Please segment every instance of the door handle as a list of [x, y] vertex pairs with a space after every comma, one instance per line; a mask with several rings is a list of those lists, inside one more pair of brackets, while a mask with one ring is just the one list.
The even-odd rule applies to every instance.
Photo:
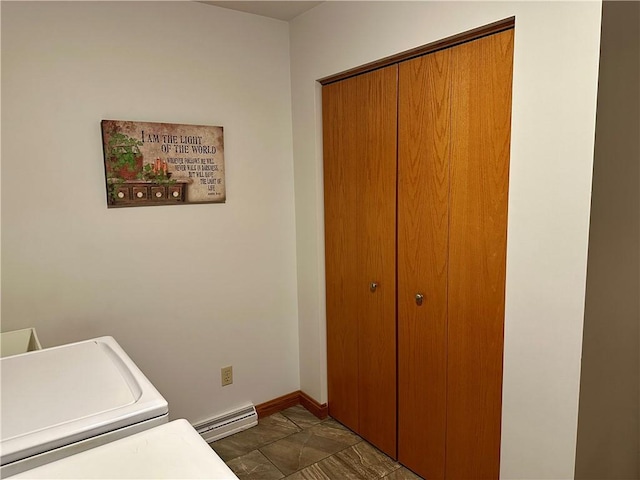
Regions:
[[417, 293], [415, 296], [415, 300], [417, 305], [420, 306], [423, 304], [424, 296], [423, 294]]
[[375, 292], [378, 286], [379, 285], [375, 282], [371, 282], [370, 285], [370, 290], [373, 294]]

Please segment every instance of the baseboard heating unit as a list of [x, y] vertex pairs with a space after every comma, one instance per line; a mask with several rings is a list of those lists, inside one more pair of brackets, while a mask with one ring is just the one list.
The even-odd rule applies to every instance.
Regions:
[[254, 426], [258, 424], [258, 417], [254, 405], [250, 405], [218, 416], [193, 426], [207, 443], [210, 443]]

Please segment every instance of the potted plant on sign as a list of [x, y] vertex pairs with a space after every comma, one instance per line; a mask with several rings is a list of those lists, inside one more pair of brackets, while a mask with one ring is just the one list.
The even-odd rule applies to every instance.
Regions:
[[142, 144], [141, 141], [119, 132], [115, 132], [111, 134], [108, 144], [109, 171], [110, 177], [120, 178], [126, 180], [134, 180], [142, 170], [143, 162], [143, 157], [139, 148]]
[[145, 164], [141, 172], [137, 174], [137, 179], [144, 181], [152, 182], [157, 185], [172, 185], [176, 183], [176, 180], [170, 178], [173, 172], [169, 172], [167, 162], [162, 161], [158, 157], [153, 164]]

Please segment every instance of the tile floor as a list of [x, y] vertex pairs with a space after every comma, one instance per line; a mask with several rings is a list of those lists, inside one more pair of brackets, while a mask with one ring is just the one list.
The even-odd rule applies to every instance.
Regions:
[[420, 478], [369, 444], [361, 438], [331, 418], [320, 420], [301, 406], [296, 406], [262, 419], [257, 426], [215, 442], [210, 445], [241, 480], [249, 479], [256, 480], [286, 479], [291, 480], [341, 480], [354, 479], [419, 480]]

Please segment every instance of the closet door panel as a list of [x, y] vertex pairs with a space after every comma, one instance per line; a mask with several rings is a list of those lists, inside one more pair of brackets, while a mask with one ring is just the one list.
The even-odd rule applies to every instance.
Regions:
[[[359, 301], [359, 433], [370, 442], [392, 457], [396, 457], [396, 315], [395, 305], [396, 283], [395, 257], [396, 253], [396, 161], [397, 107], [397, 65], [355, 77], [358, 84], [358, 102], [357, 203], [357, 260], [360, 270], [358, 287]], [[373, 289], [371, 283], [378, 285]]]
[[329, 414], [353, 430], [359, 430], [358, 415], [358, 283], [363, 281], [358, 276], [357, 212], [358, 208], [356, 185], [359, 177], [357, 160], [361, 146], [357, 130], [357, 83], [355, 78], [322, 87], [323, 111], [324, 182], [326, 287], [328, 398]]
[[474, 478], [499, 478], [505, 277], [508, 185], [512, 79], [513, 31], [509, 30], [452, 48], [452, 137], [449, 252], [448, 345], [446, 477], [451, 479]]
[[[398, 453], [399, 461], [425, 478], [443, 479], [445, 467], [447, 333], [447, 276], [449, 193], [450, 119], [450, 50], [445, 50], [400, 64], [399, 87], [398, 207]], [[416, 293], [424, 296], [422, 306], [416, 303]]]

